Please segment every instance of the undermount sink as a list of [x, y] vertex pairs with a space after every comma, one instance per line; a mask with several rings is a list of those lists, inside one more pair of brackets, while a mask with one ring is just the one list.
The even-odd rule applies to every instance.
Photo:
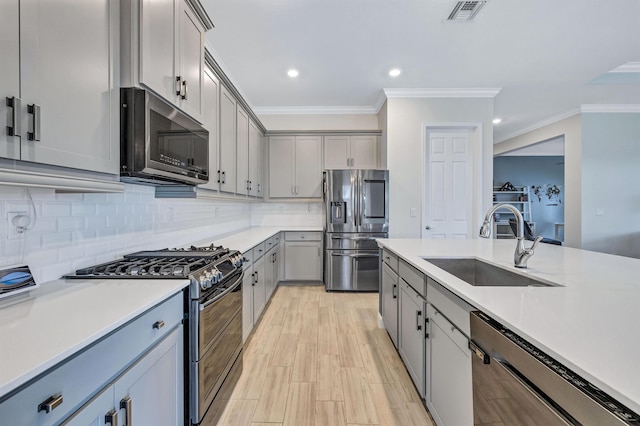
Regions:
[[473, 286], [514, 286], [518, 287], [523, 286], [548, 287], [561, 286], [561, 285], [516, 273], [475, 258], [425, 257], [424, 260], [468, 283]]

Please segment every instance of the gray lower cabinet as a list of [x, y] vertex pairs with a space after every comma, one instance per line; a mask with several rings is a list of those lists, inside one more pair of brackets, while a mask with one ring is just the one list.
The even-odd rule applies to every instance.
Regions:
[[399, 296], [399, 325], [398, 350], [413, 381], [421, 397], [425, 398], [425, 313], [425, 299], [402, 279], [399, 279], [399, 285], [400, 289]]
[[253, 313], [254, 325], [256, 324], [262, 313], [266, 304], [266, 291], [265, 268], [265, 256], [262, 256], [254, 262], [253, 272], [254, 276], [253, 286]]
[[381, 312], [385, 327], [394, 345], [398, 348], [398, 295], [399, 291], [398, 286], [398, 275], [390, 266], [383, 262], [381, 278], [382, 282], [381, 291]]
[[291, 281], [321, 281], [323, 276], [322, 265], [322, 232], [285, 232], [285, 255], [284, 280]]
[[438, 425], [473, 425], [473, 408], [469, 403], [472, 399], [471, 364], [471, 353], [467, 346], [468, 338], [436, 309], [430, 304], [428, 310], [430, 329], [428, 346], [430, 365], [427, 365], [428, 375], [432, 391], [428, 393], [428, 402], [429, 410]]
[[[183, 329], [182, 324], [172, 332], [161, 342], [125, 372], [118, 380], [81, 408], [61, 425], [66, 426], [105, 425], [110, 423], [114, 426], [122, 424], [126, 425], [137, 424], [180, 424], [184, 422], [183, 400], [184, 396], [182, 376], [183, 368]], [[122, 420], [118, 424], [117, 416], [121, 416]], [[110, 415], [114, 422], [108, 422]]]
[[47, 373], [34, 382], [16, 392], [0, 403], [0, 423], [10, 425], [36, 425], [43, 426], [63, 424], [73, 425], [106, 424], [105, 415], [114, 410], [118, 416], [123, 416], [125, 410], [120, 408], [120, 400], [132, 407], [128, 412], [133, 414], [132, 424], [182, 424], [184, 420], [184, 348], [183, 327], [184, 297], [181, 292], [158, 305]]

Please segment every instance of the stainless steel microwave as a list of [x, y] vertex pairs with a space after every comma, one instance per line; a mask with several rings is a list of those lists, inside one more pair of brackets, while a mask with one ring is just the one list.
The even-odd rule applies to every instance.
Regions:
[[149, 91], [138, 88], [121, 88], [121, 159], [120, 180], [125, 182], [154, 185], [194, 185], [208, 182], [210, 173], [208, 159], [209, 132], [197, 122]]

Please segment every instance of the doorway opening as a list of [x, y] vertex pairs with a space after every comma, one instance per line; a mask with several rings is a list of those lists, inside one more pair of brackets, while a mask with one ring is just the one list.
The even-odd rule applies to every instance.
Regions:
[[[565, 199], [564, 184], [565, 177], [564, 156], [564, 135], [540, 142], [515, 150], [494, 157], [493, 171], [494, 193], [494, 203], [507, 200], [522, 211], [525, 219], [530, 226], [533, 236], [541, 236], [548, 239], [564, 242], [564, 225], [565, 221], [564, 212]], [[495, 219], [501, 232], [494, 232], [494, 236], [501, 238], [515, 238], [508, 224], [508, 216], [500, 212], [500, 217]], [[508, 183], [524, 192], [511, 200], [508, 193], [502, 193], [501, 188]]]

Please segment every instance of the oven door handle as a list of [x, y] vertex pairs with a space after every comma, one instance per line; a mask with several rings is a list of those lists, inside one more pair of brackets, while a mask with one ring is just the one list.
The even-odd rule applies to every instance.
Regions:
[[236, 282], [222, 293], [210, 300], [202, 304], [200, 304], [200, 311], [201, 311], [210, 305], [214, 303], [226, 295], [236, 290], [242, 283], [244, 276], [244, 271], [242, 271], [238, 276]]

